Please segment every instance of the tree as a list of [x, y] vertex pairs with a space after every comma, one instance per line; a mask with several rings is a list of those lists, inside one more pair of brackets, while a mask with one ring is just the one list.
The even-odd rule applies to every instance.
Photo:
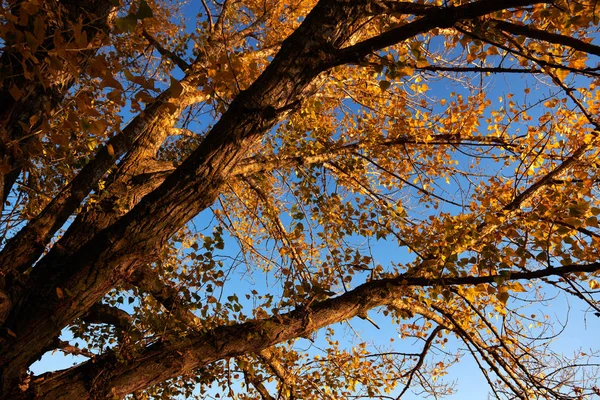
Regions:
[[[600, 68], [595, 63], [600, 47], [594, 44], [600, 12], [593, 1], [489, 0], [412, 3], [394, 0], [204, 1], [194, 27], [184, 25], [191, 6], [160, 0], [122, 1], [14, 0], [2, 2], [0, 190], [3, 198], [0, 297], [0, 398], [162, 398], [212, 383], [241, 398], [335, 398], [399, 396], [411, 389], [437, 395], [450, 393], [449, 386], [426, 379], [441, 376], [460, 354], [443, 357], [443, 347], [453, 339], [476, 361], [496, 398], [573, 399], [600, 393], [594, 382], [596, 353], [579, 352], [571, 359], [547, 347], [558, 329], [554, 319], [527, 311], [528, 303], [540, 308], [549, 296], [567, 295], [599, 314], [597, 298], [600, 245], [597, 154]], [[350, 349], [339, 343], [338, 323], [377, 315], [416, 348], [406, 353], [361, 342]], [[89, 358], [73, 368], [33, 377], [27, 369], [46, 352], [57, 350]], [[326, 347], [305, 351], [295, 344], [318, 333]], [[60, 339], [65, 328], [73, 332], [74, 342]], [[268, 285], [249, 284], [258, 277]]]

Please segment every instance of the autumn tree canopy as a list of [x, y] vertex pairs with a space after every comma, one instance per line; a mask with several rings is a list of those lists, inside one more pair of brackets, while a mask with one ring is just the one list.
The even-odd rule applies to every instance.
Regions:
[[[567, 319], [597, 323], [600, 261], [598, 141], [600, 132], [600, 46], [596, 45], [600, 6], [593, 0], [234, 0], [190, 2], [159, 0], [3, 0], [1, 13], [0, 158], [1, 227], [0, 276], [0, 399], [56, 399], [171, 398], [197, 391], [242, 399], [300, 399], [399, 398], [408, 393], [441, 396], [453, 390], [442, 378], [451, 364], [468, 360], [477, 364], [493, 398], [570, 399], [598, 395], [595, 349], [562, 355], [551, 346]], [[56, 351], [84, 356], [86, 360], [69, 369], [34, 376], [28, 368], [46, 353]], [[383, 341], [371, 332], [394, 332], [395, 341]], [[578, 305], [567, 316], [566, 300]]]

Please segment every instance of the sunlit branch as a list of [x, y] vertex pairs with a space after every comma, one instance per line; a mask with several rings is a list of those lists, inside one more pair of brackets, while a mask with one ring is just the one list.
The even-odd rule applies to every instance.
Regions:
[[278, 357], [273, 353], [272, 349], [266, 348], [257, 353], [260, 358], [272, 371], [279, 380], [281, 384], [286, 386], [291, 389], [293, 389], [295, 385], [295, 380], [292, 374], [289, 373], [288, 369], [281, 364]]
[[[132, 153], [148, 152], [147, 146], [140, 143], [140, 138], [145, 138], [146, 145], [154, 137], [155, 146], [160, 146], [163, 140], [155, 140], [161, 133], [161, 129], [155, 129], [158, 122], [162, 117], [164, 121], [174, 120], [176, 114], [171, 114], [174, 110], [165, 108], [165, 104], [170, 103], [172, 92], [175, 88], [170, 86], [155, 97], [154, 102], [147, 105], [143, 111], [132, 119], [125, 127], [106, 142], [104, 146], [99, 147], [91, 161], [86, 164], [71, 181], [67, 183], [48, 205], [11, 239], [6, 244], [0, 253], [0, 264], [4, 274], [14, 271], [23, 272], [40, 256], [52, 237], [72, 215], [89, 193], [97, 187], [99, 181], [103, 178], [110, 167], [114, 165], [117, 160], [125, 155], [131, 157]], [[198, 75], [198, 71], [192, 71], [174, 85], [179, 86], [194, 86]], [[178, 111], [188, 102], [197, 101], [198, 95], [194, 93], [188, 96], [182, 96], [177, 107]], [[200, 64], [207, 55], [203, 52], [194, 60], [194, 64]], [[122, 160], [120, 167], [124, 166]], [[138, 158], [133, 162], [139, 162]]]
[[[293, 311], [265, 319], [218, 327], [204, 334], [192, 333], [186, 338], [172, 343], [166, 342], [157, 343], [145, 350], [139, 357], [138, 361], [132, 360], [114, 379], [120, 382], [127, 382], [129, 374], [137, 374], [149, 368], [154, 369], [157, 362], [165, 367], [162, 377], [175, 373], [186, 366], [200, 367], [220, 359], [250, 351], [258, 351], [284, 341], [313, 332], [323, 327], [363, 314], [372, 308], [388, 305], [406, 306], [401, 299], [403, 294], [402, 287], [419, 286], [469, 285], [496, 282], [500, 280], [534, 279], [546, 276], [560, 276], [576, 272], [592, 272], [600, 269], [600, 263], [584, 265], [571, 265], [558, 268], [527, 272], [514, 272], [509, 275], [501, 275], [454, 277], [435, 279], [412, 277], [404, 274], [394, 278], [382, 279], [365, 283], [343, 294], [320, 301], [313, 302], [310, 306], [301, 307]], [[444, 327], [448, 323], [417, 303], [410, 306], [412, 310], [433, 319]], [[170, 366], [165, 366], [162, 360], [167, 356], [171, 361]], [[137, 390], [133, 387], [127, 390]]]
[[158, 116], [166, 111], [160, 107], [170, 98], [171, 89], [169, 87], [159, 95], [155, 102], [146, 107], [144, 113], [134, 118], [127, 127], [113, 137], [97, 151], [94, 157], [60, 192], [52, 201], [15, 236], [8, 241], [0, 253], [0, 263], [3, 273], [8, 273], [14, 271], [24, 271], [41, 255], [52, 236], [67, 220], [90, 192], [95, 188], [97, 184], [114, 162], [131, 148], [136, 140]]

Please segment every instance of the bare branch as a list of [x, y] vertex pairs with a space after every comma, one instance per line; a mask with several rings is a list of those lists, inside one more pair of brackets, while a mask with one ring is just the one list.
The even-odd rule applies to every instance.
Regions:
[[156, 48], [159, 53], [170, 60], [178, 66], [184, 72], [190, 68], [190, 64], [188, 63], [179, 56], [173, 52], [164, 48], [158, 43], [156, 39], [151, 36], [146, 30], [143, 30], [143, 36], [149, 41], [152, 46]]
[[425, 341], [423, 348], [421, 352], [418, 356], [418, 360], [414, 367], [408, 372], [403, 376], [408, 377], [407, 383], [406, 383], [404, 388], [398, 396], [398, 399], [402, 397], [409, 389], [412, 381], [415, 375], [419, 370], [423, 364], [426, 356], [434, 341], [439, 332], [441, 332], [443, 328], [438, 325], [433, 330], [429, 335]]

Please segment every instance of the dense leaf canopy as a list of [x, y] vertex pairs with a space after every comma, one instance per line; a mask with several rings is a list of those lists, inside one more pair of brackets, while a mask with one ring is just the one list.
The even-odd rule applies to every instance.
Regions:
[[[597, 324], [600, 259], [598, 144], [600, 140], [600, 45], [596, 46], [600, 8], [593, 0], [205, 0], [187, 3], [167, 0], [2, 0], [0, 18], [0, 210], [0, 399], [51, 399], [174, 398], [179, 395], [247, 399], [313, 399], [440, 397], [456, 392], [447, 371], [458, 362], [476, 363], [493, 399], [581, 399], [600, 394], [596, 381], [599, 362], [595, 348], [564, 352], [552, 345], [568, 322]], [[79, 355], [81, 362], [69, 369], [36, 375], [28, 369], [47, 352]]]

